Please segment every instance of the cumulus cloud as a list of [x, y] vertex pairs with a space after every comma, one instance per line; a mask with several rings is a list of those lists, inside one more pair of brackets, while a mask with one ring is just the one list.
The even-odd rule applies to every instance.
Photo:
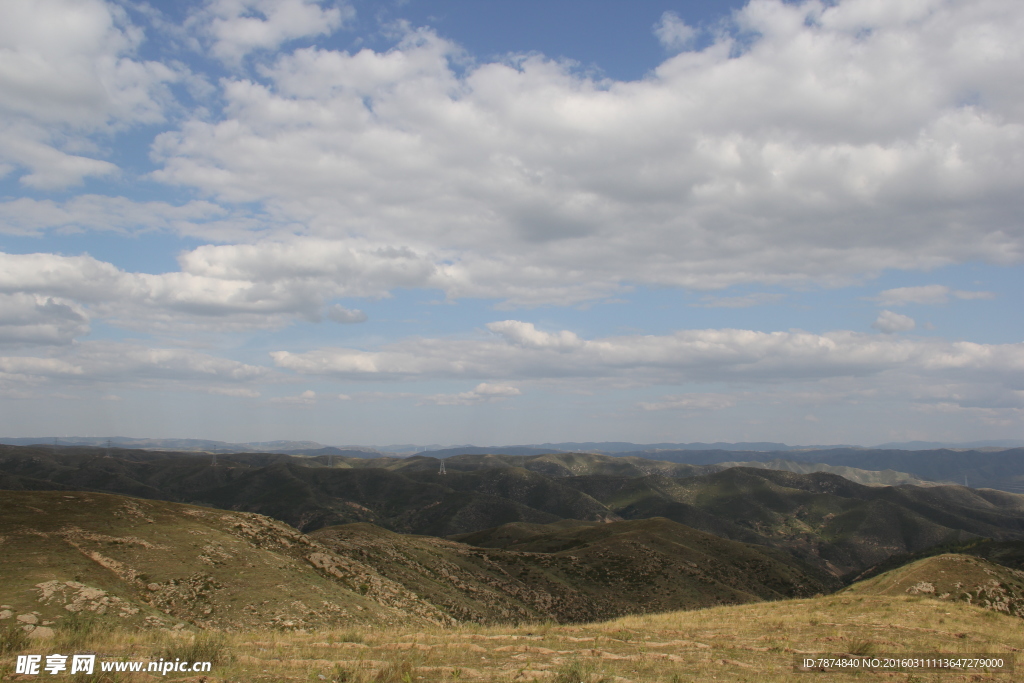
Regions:
[[[121, 326], [156, 330], [280, 328], [297, 319], [319, 321], [326, 301], [340, 297], [385, 297], [394, 286], [426, 286], [441, 279], [430, 260], [411, 251], [368, 244], [343, 244], [318, 240], [294, 240], [250, 245], [208, 245], [180, 254], [181, 271], [157, 274], [127, 272], [90, 256], [65, 256], [53, 254], [0, 254], [0, 294], [56, 298], [70, 303], [80, 315], [101, 316]], [[325, 310], [329, 320], [354, 324], [368, 319], [364, 313], [334, 304]], [[76, 335], [88, 331], [81, 326]]]
[[516, 387], [505, 384], [496, 384], [480, 383], [473, 390], [456, 394], [438, 394], [425, 397], [422, 402], [438, 405], [474, 405], [482, 403], [490, 403], [521, 395], [521, 391]]
[[912, 330], [916, 327], [916, 323], [914, 319], [908, 316], [896, 313], [889, 310], [883, 310], [872, 324], [872, 328], [885, 333], [904, 332]]
[[49, 381], [94, 386], [98, 384], [115, 383], [133, 386], [148, 386], [152, 384], [164, 387], [193, 386], [219, 387], [220, 394], [230, 387], [237, 387], [264, 379], [271, 372], [266, 368], [255, 366], [189, 349], [153, 348], [135, 344], [112, 342], [81, 342], [75, 345], [57, 349], [48, 357], [21, 355], [0, 356], [0, 378], [37, 384]]
[[85, 335], [89, 332], [89, 321], [82, 307], [71, 300], [21, 293], [0, 294], [0, 345], [17, 344], [68, 344], [77, 337]]
[[202, 33], [210, 40], [212, 55], [231, 65], [238, 65], [245, 56], [254, 50], [272, 50], [291, 40], [328, 34], [338, 29], [345, 20], [354, 17], [354, 10], [346, 5], [324, 8], [319, 0], [209, 0], [206, 6], [196, 12], [188, 19], [186, 26]]
[[985, 291], [975, 291], [955, 290], [943, 285], [934, 284], [923, 286], [895, 288], [882, 291], [876, 299], [882, 306], [897, 306], [909, 304], [943, 304], [948, 303], [950, 296], [960, 299], [969, 300], [994, 298], [994, 293]]
[[533, 324], [514, 320], [487, 323], [487, 328], [512, 343], [522, 347], [538, 349], [549, 349], [561, 351], [567, 351], [581, 347], [585, 344], [578, 336], [571, 332], [563, 330], [557, 333], [549, 333], [538, 330]]
[[131, 23], [121, 7], [98, 0], [7, 0], [0, 4], [0, 163], [7, 164], [7, 172], [16, 168], [29, 170], [20, 179], [23, 184], [36, 189], [57, 189], [81, 183], [85, 177], [110, 175], [118, 170], [112, 162], [79, 154], [75, 148], [92, 148], [86, 135], [139, 123], [162, 122], [168, 96], [165, 85], [181, 78], [179, 72], [161, 63], [136, 59], [134, 55], [143, 38], [142, 31]]
[[674, 12], [666, 10], [653, 28], [653, 32], [663, 46], [668, 49], [679, 50], [686, 48], [692, 44], [697, 35], [697, 30], [688, 25]]
[[[774, 383], [842, 377], [865, 377], [893, 371], [912, 371], [934, 376], [969, 376], [1001, 384], [1024, 381], [1024, 344], [978, 344], [927, 339], [911, 339], [838, 331], [820, 335], [801, 331], [775, 332], [729, 329], [681, 330], [669, 335], [621, 336], [579, 341], [569, 348], [543, 343], [563, 338], [562, 333], [539, 333], [540, 343], [521, 343], [516, 335], [489, 339], [461, 339], [417, 338], [389, 344], [373, 352], [347, 348], [326, 348], [300, 353], [277, 351], [270, 353], [276, 366], [296, 373], [354, 379], [437, 378], [476, 378], [494, 380], [623, 379], [641, 385], [734, 381]], [[504, 320], [498, 329], [534, 331], [534, 326], [524, 323], [517, 327]]]
[[418, 254], [448, 297], [493, 296], [514, 305], [567, 304], [609, 296], [637, 284], [710, 290], [740, 283], [785, 285], [846, 283], [886, 269], [927, 269], [976, 259], [1010, 265], [1024, 260], [1024, 230], [1021, 226], [1024, 134], [1024, 88], [1007, 85], [1024, 82], [1024, 7], [1010, 0], [963, 3], [926, 0], [883, 12], [868, 0], [792, 3], [766, 0], [749, 3], [706, 47], [672, 56], [641, 81], [594, 80], [561, 63], [534, 56], [454, 68], [460, 48], [427, 30], [411, 31], [392, 51], [350, 53], [309, 47], [283, 55], [255, 79], [227, 79], [223, 85], [225, 119], [195, 118], [156, 139], [157, 179], [212, 194], [226, 202], [261, 202], [293, 217], [307, 235], [345, 245], [372, 233], [381, 244]]

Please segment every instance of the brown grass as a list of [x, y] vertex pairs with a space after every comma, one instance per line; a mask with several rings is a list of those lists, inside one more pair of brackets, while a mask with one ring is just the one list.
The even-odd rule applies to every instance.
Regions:
[[[600, 683], [707, 681], [787, 682], [792, 680], [825, 683], [831, 681], [1013, 681], [1012, 674], [885, 674], [794, 673], [794, 657], [805, 654], [996, 653], [1010, 657], [1024, 649], [1024, 630], [1019, 619], [962, 604], [917, 597], [839, 596], [630, 617], [603, 623], [561, 626], [552, 624], [480, 627], [471, 625], [426, 629], [346, 629], [299, 632], [274, 631], [203, 634], [145, 631], [91, 632], [82, 636], [77, 648], [137, 660], [171, 655], [218, 658], [208, 683], [216, 681], [334, 681], [340, 683], [394, 683], [475, 681], [505, 683], [534, 680], [549, 683]], [[50, 654], [52, 646], [35, 640], [25, 652]], [[170, 674], [162, 679], [200, 681], [194, 674]], [[10, 666], [13, 655], [0, 660], [0, 667]], [[141, 676], [119, 680], [155, 680]]]

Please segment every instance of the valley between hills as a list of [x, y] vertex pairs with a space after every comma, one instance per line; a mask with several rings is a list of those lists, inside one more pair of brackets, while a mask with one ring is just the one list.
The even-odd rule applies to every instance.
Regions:
[[[15, 653], [57, 648], [147, 657], [185, 650], [212, 653], [219, 662], [209, 680], [334, 680], [338, 681], [525, 680], [577, 681], [790, 680], [795, 656], [804, 653], [986, 652], [1012, 655], [1024, 648], [1024, 495], [910, 479], [907, 473], [796, 471], [761, 467], [677, 463], [640, 458], [574, 453], [515, 456], [464, 454], [446, 458], [443, 475], [435, 458], [305, 457], [263, 453], [210, 456], [125, 449], [1, 446], [0, 462], [0, 674], [11, 680], [34, 678], [13, 672]], [[958, 674], [942, 673], [943, 680], [1007, 680], [1004, 674]], [[116, 680], [152, 680], [144, 674], [121, 674]], [[836, 680], [848, 674], [817, 673], [815, 680]]]

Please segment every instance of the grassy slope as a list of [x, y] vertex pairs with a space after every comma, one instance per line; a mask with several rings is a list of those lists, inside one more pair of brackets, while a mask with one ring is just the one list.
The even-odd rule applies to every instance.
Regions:
[[[101, 614], [105, 619], [132, 625], [188, 623], [211, 628], [300, 627], [339, 623], [398, 623], [413, 615], [420, 620], [447, 620], [439, 610], [357, 561], [338, 557], [288, 526], [265, 517], [105, 494], [45, 491], [41, 492], [5, 492], [0, 502], [0, 600], [18, 612], [40, 611], [42, 619], [57, 622], [73, 610]], [[322, 568], [318, 572], [310, 558]]]
[[[0, 485], [29, 489], [52, 487], [119, 491], [142, 497], [200, 503], [270, 515], [305, 531], [349, 522], [369, 522], [395, 531], [443, 536], [478, 531], [508, 523], [547, 524], [566, 518], [598, 521], [663, 517], [728, 539], [780, 548], [839, 575], [862, 571], [893, 555], [916, 552], [938, 543], [965, 542], [982, 536], [1003, 540], [1024, 539], [1024, 496], [948, 485], [925, 488], [861, 486], [835, 475], [740, 468], [680, 478], [677, 464], [574, 453], [524, 457], [484, 455], [454, 456], [448, 475], [438, 475], [433, 458], [385, 459], [348, 459], [305, 459], [269, 454], [236, 454], [221, 457], [217, 468], [206, 457], [114, 450], [112, 459], [101, 449], [70, 449], [56, 454], [52, 450], [5, 447], [0, 449], [0, 471], [7, 473]], [[517, 463], [549, 471], [549, 475], [512, 464]], [[608, 470], [615, 467], [617, 474], [580, 474]], [[633, 477], [649, 467], [660, 471]]]
[[[794, 674], [795, 657], [859, 652], [864, 654], [991, 653], [1011, 658], [1024, 650], [1024, 635], [1018, 619], [960, 603], [947, 603], [919, 596], [842, 595], [631, 617], [600, 623], [569, 625], [418, 627], [324, 629], [305, 633], [243, 632], [200, 643], [205, 658], [220, 655], [211, 676], [200, 678], [184, 673], [155, 678], [142, 675], [115, 679], [123, 683], [159, 680], [273, 683], [284, 681], [328, 681], [340, 683], [398, 683], [402, 681], [519, 683], [523, 681], [633, 683], [708, 681], [755, 683], [785, 683], [807, 679], [822, 683], [846, 682], [850, 680], [915, 682], [1014, 681], [1010, 674], [870, 674], [826, 673]], [[73, 647], [35, 644], [25, 652], [94, 651], [135, 660], [183, 653], [195, 640], [189, 633], [96, 631]], [[0, 677], [12, 670], [13, 656], [0, 659]], [[106, 683], [99, 676], [86, 679]]]
[[732, 462], [723, 462], [716, 465], [723, 468], [736, 467], [748, 467], [781, 470], [805, 474], [816, 472], [826, 472], [839, 475], [846, 479], [860, 484], [874, 486], [895, 486], [899, 485], [930, 486], [941, 484], [948, 484], [956, 482], [936, 482], [923, 479], [910, 474], [889, 469], [875, 471], [845, 466], [780, 459], [766, 461]]
[[256, 515], [103, 494], [43, 491], [6, 493], [0, 505], [1, 538], [0, 602], [29, 613], [32, 602], [45, 597], [44, 619], [56, 622], [84, 591], [101, 590], [120, 606], [108, 616], [143, 626], [148, 618], [220, 628], [303, 627], [354, 621], [394, 622], [409, 613], [422, 622], [535, 620], [584, 621], [643, 611], [689, 608], [813, 594], [836, 587], [790, 558], [704, 534], [663, 519], [549, 530], [554, 543], [567, 547], [528, 552], [485, 549], [433, 537], [400, 535], [365, 523], [326, 528], [309, 537], [277, 521]]
[[[422, 537], [407, 545], [395, 534], [366, 525], [321, 531], [317, 540], [259, 516], [101, 494], [46, 491], [6, 493], [0, 500], [0, 602], [17, 614], [36, 613], [57, 628], [67, 616], [66, 603], [86, 614], [104, 612], [92, 633], [57, 633], [54, 640], [32, 641], [25, 653], [93, 651], [136, 659], [185, 653], [193, 626], [234, 629], [216, 642], [206, 641], [205, 652], [222, 655], [209, 681], [333, 680], [347, 683], [397, 681], [571, 681], [589, 672], [616, 683], [678, 680], [793, 681], [792, 657], [804, 653], [1012, 653], [1024, 650], [1021, 621], [980, 605], [1020, 611], [996, 589], [1021, 591], [1023, 575], [970, 558], [933, 557], [835, 595], [621, 618], [611, 622], [556, 626], [441, 626], [428, 601], [410, 591], [410, 582], [377, 570], [386, 564], [403, 565], [422, 579], [424, 567], [455, 587], [467, 568], [487, 567], [498, 577], [505, 569], [496, 558], [507, 551], [463, 548], [462, 555], [445, 551], [453, 542]], [[664, 566], [666, 579], [678, 584], [687, 561], [707, 572], [714, 562], [741, 551], [733, 544], [656, 520], [554, 529], [521, 543], [548, 552], [535, 554], [605, 571], [630, 562], [648, 571], [669, 555], [682, 559], [679, 566]], [[757, 555], [732, 580], [699, 586], [704, 593], [741, 589], [766, 561]], [[969, 578], [973, 604], [937, 601], [952, 570], [959, 581]], [[631, 595], [629, 582], [595, 576], [593, 580], [631, 600], [646, 584], [649, 595], [670, 584], [643, 579]], [[13, 656], [0, 657], [0, 680], [14, 680]], [[945, 673], [935, 680], [1009, 680], [1005, 676], [968, 679]], [[817, 681], [849, 680], [847, 674], [812, 674]], [[558, 562], [535, 568], [556, 581]], [[309, 558], [317, 563], [341, 575], [315, 571]], [[165, 678], [198, 681], [182, 674]], [[119, 681], [154, 679], [122, 676]]]
[[[148, 452], [114, 451], [115, 457], [103, 457], [102, 450], [78, 448], [56, 454], [49, 450], [0, 446], [0, 484], [14, 490], [43, 488], [42, 480], [52, 482], [51, 488], [99, 490], [154, 499], [210, 504], [220, 508], [244, 510], [273, 516], [305, 531], [336, 524], [367, 521], [399, 531], [445, 535], [466, 532], [514, 521], [549, 523], [564, 517], [595, 520], [609, 518], [607, 508], [583, 493], [537, 473], [509, 467], [439, 476], [434, 469], [417, 468], [414, 458], [403, 461], [387, 460], [388, 467], [356, 466], [339, 458], [330, 469], [310, 460], [263, 454], [222, 455], [214, 468], [207, 457], [156, 454]], [[351, 458], [360, 466], [367, 461]]]
[[318, 530], [311, 536], [339, 554], [354, 557], [463, 620], [524, 620], [548, 617], [563, 621], [591, 620], [638, 612], [651, 612], [808, 595], [833, 590], [839, 585], [835, 578], [816, 572], [785, 554], [721, 539], [663, 519], [653, 519], [557, 529], [549, 528], [506, 550], [471, 546], [435, 538], [402, 536], [368, 525], [349, 525]]
[[839, 574], [868, 567], [892, 555], [917, 551], [939, 543], [968, 541], [973, 538], [1020, 539], [1024, 533], [1024, 497], [999, 491], [967, 489], [959, 486], [909, 487], [867, 487], [828, 473], [797, 474], [792, 472], [745, 468], [735, 468], [704, 476], [679, 480], [657, 475], [626, 480], [603, 476], [577, 477], [566, 482], [591, 495], [627, 520], [659, 515], [729, 538], [785, 548], [810, 562], [818, 561]]
[[1024, 617], [1024, 572], [993, 563], [981, 558], [958, 554], [944, 554], [923, 559], [877, 576], [854, 584], [845, 590], [843, 594], [860, 595], [926, 595], [943, 600], [964, 602], [1019, 617]]

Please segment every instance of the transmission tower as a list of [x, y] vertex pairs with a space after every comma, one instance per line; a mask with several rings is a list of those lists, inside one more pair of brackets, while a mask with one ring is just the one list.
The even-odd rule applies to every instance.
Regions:
[[446, 474], [445, 464], [442, 460], [440, 464], [439, 474], [444, 475]]

